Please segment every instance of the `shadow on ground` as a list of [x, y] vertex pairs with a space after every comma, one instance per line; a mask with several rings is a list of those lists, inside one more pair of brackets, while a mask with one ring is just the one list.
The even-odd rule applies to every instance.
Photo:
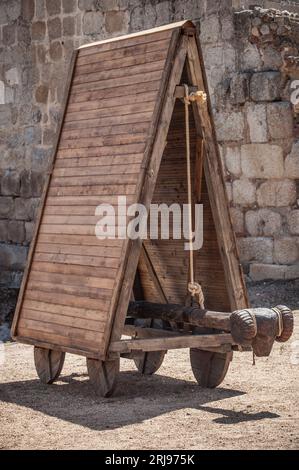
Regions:
[[250, 413], [243, 411], [228, 410], [220, 407], [206, 406], [214, 402], [243, 395], [242, 391], [223, 388], [212, 389], [200, 389], [194, 382], [157, 375], [148, 377], [142, 376], [136, 372], [120, 372], [118, 385], [114, 397], [107, 399], [100, 399], [96, 397], [86, 375], [73, 374], [69, 376], [62, 376], [57, 384], [49, 385], [42, 385], [39, 380], [18, 381], [1, 384], [0, 393], [0, 401], [17, 404], [18, 406], [30, 408], [41, 413], [95, 430], [115, 429], [132, 424], [137, 423], [180, 409], [186, 409], [186, 415], [190, 414], [189, 409], [212, 413], [219, 416], [212, 421], [222, 424], [231, 424], [280, 417], [276, 414], [268, 412]]

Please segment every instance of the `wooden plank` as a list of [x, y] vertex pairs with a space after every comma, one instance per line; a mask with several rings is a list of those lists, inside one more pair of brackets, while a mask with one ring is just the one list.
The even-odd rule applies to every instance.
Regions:
[[39, 301], [31, 300], [24, 300], [24, 308], [50, 313], [77, 318], [87, 319], [88, 320], [103, 321], [103, 316], [99, 312], [99, 311], [88, 309], [56, 304]]
[[74, 343], [76, 340], [90, 342], [95, 344], [101, 342], [103, 333], [86, 330], [82, 331], [82, 328], [67, 327], [63, 327], [54, 323], [49, 323], [38, 320], [30, 320], [23, 317], [23, 314], [20, 320], [20, 330], [27, 328], [33, 330], [40, 331], [54, 335], [62, 336], [63, 338], [68, 337], [72, 339]]
[[[88, 159], [91, 157], [109, 157], [114, 156], [123, 157], [123, 162], [125, 161], [126, 155], [130, 155], [139, 154], [144, 151], [145, 145], [143, 141], [142, 143], [138, 143], [119, 145], [115, 145], [103, 146], [99, 148], [93, 147], [95, 148], [69, 149], [61, 149], [58, 154], [58, 158], [69, 158], [73, 159], [79, 157], [84, 161], [83, 159]], [[92, 122], [95, 124], [96, 120]]]
[[147, 133], [149, 125], [148, 124], [148, 120], [144, 122], [134, 123], [116, 125], [116, 126], [111, 125], [100, 127], [88, 127], [83, 129], [69, 130], [63, 130], [62, 136], [64, 140], [68, 140], [72, 138], [83, 138], [100, 137], [118, 135]]
[[115, 98], [124, 96], [124, 95], [133, 97], [139, 94], [145, 93], [149, 91], [158, 91], [160, 84], [160, 80], [159, 79], [152, 81], [143, 83], [140, 87], [136, 88], [136, 85], [116, 86], [115, 88], [111, 88], [102, 90], [88, 91], [83, 92], [74, 94], [70, 96], [70, 104], [83, 102], [87, 102], [100, 101], [104, 99]]
[[159, 55], [167, 52], [167, 49], [165, 45], [165, 39], [161, 40], [127, 47], [123, 47], [116, 50], [104, 52], [94, 52], [88, 55], [88, 57], [79, 55], [76, 71], [81, 74], [90, 72], [96, 67], [106, 69], [111, 69], [114, 67], [119, 67], [120, 63], [125, 65], [123, 66], [134, 65], [138, 63], [142, 63], [142, 60], [149, 62]]
[[24, 307], [22, 314], [22, 318], [28, 320], [32, 320], [43, 323], [52, 323], [59, 326], [64, 327], [69, 327], [78, 328], [85, 331], [102, 332], [104, 327], [104, 323], [103, 321], [83, 319], [82, 318], [70, 317], [65, 315], [49, 313], [42, 311], [28, 309]]
[[[107, 289], [90, 287], [81, 286], [75, 285], [75, 286], [58, 283], [48, 282], [35, 281], [29, 280], [27, 285], [29, 290], [38, 292], [42, 292], [51, 293], [53, 303], [53, 296], [54, 294], [60, 297], [61, 294], [65, 294], [70, 295], [77, 297], [86, 297], [98, 300], [98, 308], [104, 307], [104, 311], [107, 306], [107, 302], [111, 295], [111, 290]], [[57, 300], [54, 301], [57, 302]]]
[[72, 94], [77, 94], [75, 93], [82, 92], [100, 90], [106, 89], [113, 88], [117, 86], [125, 86], [131, 84], [138, 85], [145, 82], [150, 82], [161, 79], [163, 68], [162, 63], [160, 66], [161, 68], [152, 72], [142, 73], [126, 76], [110, 79], [102, 80], [97, 82], [93, 82], [74, 85], [72, 88]]
[[129, 171], [130, 167], [134, 168], [136, 164], [140, 167], [143, 155], [141, 152], [136, 154], [130, 155], [131, 154], [108, 156], [93, 157], [89, 157], [82, 159], [81, 157], [69, 158], [60, 158], [55, 166], [57, 172], [60, 168], [64, 169], [71, 168], [80, 170], [80, 168], [87, 171], [90, 166], [98, 169], [95, 171], [101, 171], [101, 167], [105, 167], [109, 166], [110, 170], [112, 174], [118, 171], [117, 166], [125, 166]]
[[[70, 235], [48, 234], [40, 234], [39, 239], [39, 243], [52, 244], [52, 243], [58, 245], [63, 244], [67, 245], [68, 244], [71, 246], [82, 245], [87, 248], [91, 246], [95, 247], [99, 246], [104, 247], [108, 247], [117, 248], [122, 247], [124, 241], [119, 239], [114, 239], [98, 240], [94, 235], [86, 235], [88, 236], [80, 235]], [[82, 251], [80, 251], [80, 252], [82, 255]]]
[[59, 335], [50, 333], [35, 329], [29, 328], [23, 326], [18, 337], [18, 341], [27, 344], [33, 344], [31, 345], [67, 352], [74, 354], [79, 354], [87, 357], [91, 357], [100, 358], [98, 351], [98, 342], [93, 342], [89, 340], [83, 341], [76, 338], [75, 345], [74, 344], [74, 339]]
[[45, 185], [39, 208], [39, 211], [37, 216], [37, 220], [27, 259], [27, 264], [25, 269], [19, 294], [11, 330], [11, 334], [14, 339], [16, 339], [18, 335], [18, 323], [25, 291], [28, 280], [35, 247], [37, 239], [38, 233], [47, 196], [51, 178], [51, 171], [53, 171], [54, 164], [57, 152], [61, 133], [69, 97], [77, 56], [77, 51], [74, 51], [72, 57], [70, 67], [70, 72], [66, 84], [65, 93], [62, 105], [63, 113], [58, 127], [57, 138], [54, 148], [51, 167]]
[[118, 185], [121, 180], [121, 186], [128, 185], [134, 185], [136, 182], [136, 177], [138, 173], [134, 174], [120, 174], [89, 176], [63, 176], [53, 177], [51, 187], [52, 188], [60, 187], [65, 188], [73, 186], [81, 187], [90, 186]]
[[120, 184], [118, 185], [102, 185], [99, 187], [95, 185], [79, 187], [75, 186], [63, 187], [51, 187], [49, 191], [49, 196], [90, 196], [117, 195], [121, 196], [126, 195], [133, 195], [135, 192], [135, 185], [131, 184], [126, 185]]
[[79, 85], [84, 85], [84, 89], [86, 88], [86, 84], [92, 84], [99, 83], [103, 81], [116, 79], [120, 79], [124, 77], [132, 77], [133, 83], [135, 76], [141, 73], [145, 75], [154, 71], [158, 71], [162, 70], [164, 66], [165, 58], [161, 58], [162, 60], [153, 61], [149, 63], [145, 62], [135, 65], [124, 66], [123, 63], [120, 63], [118, 68], [106, 69], [101, 69], [94, 72], [90, 72], [86, 74], [76, 73], [74, 79], [73, 85], [76, 90]]
[[173, 23], [172, 25], [168, 25], [168, 28], [164, 26], [164, 27], [155, 28], [154, 30], [143, 31], [136, 33], [103, 41], [99, 41], [98, 43], [88, 44], [79, 48], [80, 58], [84, 56], [88, 56], [97, 52], [103, 53], [103, 52], [112, 50], [115, 51], [121, 48], [137, 47], [140, 44], [144, 44], [161, 40], [166, 40], [170, 38], [172, 34], [172, 30], [179, 27], [183, 27], [183, 23]]
[[109, 348], [109, 352], [116, 352], [121, 353], [130, 352], [135, 350], [144, 351], [156, 351], [174, 349], [188, 348], [215, 347], [221, 346], [225, 344], [234, 344], [231, 334], [217, 334], [215, 335], [181, 335], [173, 337], [167, 337], [144, 339], [113, 341], [112, 341]]
[[84, 265], [77, 265], [61, 264], [52, 262], [45, 262], [37, 261], [35, 257], [32, 266], [33, 271], [38, 271], [44, 273], [49, 273], [72, 274], [83, 275], [97, 278], [101, 277], [110, 279], [114, 279], [116, 272], [116, 268], [106, 267], [96, 267]]
[[63, 284], [75, 286], [77, 285], [87, 287], [91, 287], [109, 289], [113, 289], [114, 285], [114, 279], [110, 279], [102, 277], [100, 278], [91, 277], [86, 277], [82, 275], [67, 274], [52, 273], [40, 272], [32, 269], [30, 276], [30, 280], [33, 280], [43, 282], [52, 282], [58, 284], [60, 283]]
[[[102, 265], [111, 268], [116, 267], [115, 263], [118, 262], [118, 259], [121, 253], [121, 247], [106, 246], [99, 244], [99, 246], [82, 246], [58, 244], [44, 243], [39, 242], [37, 245], [35, 256], [40, 253], [43, 254], [66, 255], [70, 254], [75, 255], [99, 258], [98, 263], [102, 263]], [[103, 239], [102, 243], [106, 241]]]
[[67, 124], [71, 122], [80, 121], [87, 121], [92, 119], [103, 118], [103, 122], [105, 123], [105, 118], [118, 116], [131, 115], [135, 115], [141, 113], [152, 112], [155, 104], [153, 98], [152, 100], [141, 102], [127, 104], [116, 106], [108, 107], [97, 109], [90, 109], [78, 112], [67, 112], [65, 122]]
[[[100, 309], [104, 310], [109, 307], [110, 301], [110, 295], [108, 299], [101, 301], [100, 296], [96, 299], [71, 295], [67, 294], [59, 294], [59, 304], [64, 306], [71, 307], [76, 307], [80, 308], [93, 309], [98, 312]], [[27, 289], [25, 296], [26, 300], [34, 300], [44, 302], [51, 303], [56, 300], [53, 296], [53, 292], [47, 292], [42, 291], [40, 292]]]
[[[137, 113], [121, 115], [119, 116], [116, 114], [102, 118], [94, 119], [90, 123], [90, 120], [84, 120], [65, 123], [63, 128], [64, 130], [85, 129], [97, 128], [102, 127], [106, 127], [110, 125], [132, 124], [142, 122], [150, 122], [152, 115], [151, 111]], [[102, 152], [103, 156], [106, 154]]]

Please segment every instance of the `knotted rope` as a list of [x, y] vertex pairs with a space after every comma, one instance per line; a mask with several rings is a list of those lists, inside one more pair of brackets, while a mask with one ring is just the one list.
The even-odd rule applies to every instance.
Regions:
[[191, 102], [196, 101], [203, 103], [206, 101], [206, 95], [203, 91], [199, 91], [189, 94], [189, 89], [188, 85], [184, 84], [185, 94], [184, 93], [185, 116], [186, 151], [187, 171], [187, 182], [188, 204], [188, 235], [190, 246], [189, 255], [190, 277], [190, 281], [188, 284], [188, 290], [192, 298], [197, 297], [198, 304], [200, 305], [200, 308], [204, 309], [204, 295], [200, 284], [194, 281], [194, 265], [193, 242], [192, 219], [192, 193], [191, 170], [190, 147], [190, 137], [189, 114], [189, 106]]

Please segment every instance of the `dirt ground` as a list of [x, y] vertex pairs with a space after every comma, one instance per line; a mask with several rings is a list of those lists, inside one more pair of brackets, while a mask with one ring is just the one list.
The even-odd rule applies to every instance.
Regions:
[[[86, 373], [85, 360], [81, 357], [68, 355], [60, 381], [50, 386], [44, 386], [37, 379], [33, 363], [32, 347], [13, 343], [6, 343], [4, 347], [5, 356], [2, 365], [3, 351], [0, 358], [0, 449], [209, 449], [299, 449], [299, 363], [294, 365], [294, 342], [299, 340], [299, 310], [295, 316], [295, 333], [290, 342], [283, 344], [276, 343], [271, 356], [267, 358], [257, 359], [256, 365], [252, 366], [252, 353], [236, 353], [224, 382], [217, 390], [202, 390], [196, 385], [190, 368], [188, 350], [169, 351], [161, 368], [155, 376], [144, 377], [137, 373], [131, 361], [122, 360], [118, 386], [114, 397], [107, 399], [95, 398]], [[296, 351], [299, 358], [299, 345]]]

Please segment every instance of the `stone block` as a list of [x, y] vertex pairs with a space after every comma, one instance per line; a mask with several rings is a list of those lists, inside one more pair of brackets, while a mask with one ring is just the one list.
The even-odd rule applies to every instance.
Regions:
[[244, 235], [244, 217], [243, 213], [240, 209], [236, 208], [230, 208], [230, 212], [233, 226], [233, 228], [237, 236]]
[[62, 2], [63, 12], [69, 14], [67, 13], [71, 13], [75, 12], [76, 8], [76, 0], [62, 0]]
[[70, 16], [63, 18], [63, 35], [66, 36], [73, 36], [75, 33], [75, 18], [71, 16]]
[[250, 95], [253, 101], [257, 102], [264, 101], [272, 101], [279, 100], [281, 95], [281, 76], [280, 72], [272, 71], [268, 72], [262, 72], [254, 73], [251, 78], [250, 83]]
[[285, 237], [274, 240], [274, 260], [278, 263], [287, 265], [295, 263], [298, 259], [298, 246], [295, 238]]
[[231, 146], [226, 148], [224, 152], [225, 158], [225, 166], [229, 173], [235, 176], [240, 176], [241, 174], [241, 166], [240, 151], [240, 147], [236, 146], [231, 148]]
[[33, 19], [35, 8], [35, 4], [34, 0], [22, 0], [21, 3], [21, 13], [22, 17], [25, 21], [29, 21]]
[[281, 52], [274, 47], [273, 47], [269, 45], [263, 49], [263, 58], [264, 64], [263, 68], [269, 70], [279, 70], [282, 65], [283, 65], [283, 61]]
[[7, 0], [5, 6], [7, 17], [8, 22], [10, 22], [18, 19], [21, 14], [21, 4], [20, 0]]
[[294, 123], [293, 112], [291, 104], [289, 102], [285, 102], [275, 102], [267, 105], [267, 116], [269, 132], [271, 139], [289, 139], [293, 137]]
[[78, 5], [79, 9], [83, 11], [90, 11], [94, 9], [95, 7], [95, 0], [79, 0]]
[[28, 244], [32, 241], [34, 233], [35, 226], [35, 222], [25, 222], [25, 243]]
[[46, 0], [46, 5], [47, 11], [49, 16], [59, 15], [61, 11], [61, 0]]
[[88, 12], [84, 14], [83, 21], [83, 33], [87, 35], [99, 34], [102, 30], [104, 22], [104, 15], [100, 12]]
[[128, 31], [129, 17], [128, 13], [124, 11], [108, 11], [105, 16], [105, 27], [107, 32], [111, 34], [118, 33], [125, 33]]
[[293, 143], [293, 145], [290, 154], [286, 157], [285, 162], [285, 176], [288, 178], [299, 179], [299, 141], [297, 141]]
[[24, 242], [25, 238], [25, 230], [23, 221], [19, 221], [13, 220], [8, 222], [8, 240], [13, 243], [18, 243], [20, 244]]
[[50, 45], [49, 54], [50, 54], [50, 58], [54, 61], [59, 61], [62, 57], [62, 46], [60, 42], [61, 41], [52, 41]]
[[295, 235], [299, 235], [299, 209], [297, 209], [290, 212], [287, 217], [288, 226], [291, 234]]
[[232, 39], [234, 36], [235, 31], [234, 29], [233, 18], [231, 14], [229, 14], [229, 15], [221, 17], [220, 16], [221, 28], [221, 36], [224, 41], [228, 41]]
[[238, 73], [233, 76], [230, 82], [230, 94], [231, 102], [234, 104], [243, 104], [248, 100], [249, 96], [249, 81], [250, 75], [246, 73]]
[[248, 71], [250, 72], [259, 70], [262, 67], [263, 63], [260, 51], [259, 50], [255, 44], [252, 44], [246, 41], [246, 47], [245, 47], [240, 55], [241, 66], [241, 70], [246, 72]]
[[265, 207], [270, 206], [277, 207], [290, 206], [296, 202], [296, 186], [294, 181], [288, 180], [283, 180], [279, 181], [268, 181], [261, 184], [257, 191], [257, 200], [260, 207]]
[[249, 178], [278, 178], [283, 177], [284, 171], [283, 151], [281, 147], [277, 145], [265, 144], [246, 144], [241, 146], [241, 167], [244, 175]]
[[48, 85], [44, 84], [42, 84], [38, 86], [35, 92], [35, 98], [37, 103], [47, 104], [49, 90]]
[[0, 218], [9, 218], [13, 216], [14, 208], [14, 201], [12, 197], [6, 197], [0, 196]]
[[31, 38], [29, 25], [28, 23], [24, 23], [22, 24], [18, 24], [17, 31], [17, 35], [18, 45], [29, 46], [30, 46], [31, 42]]
[[32, 40], [42, 41], [45, 37], [46, 29], [46, 23], [43, 21], [38, 21], [33, 23], [32, 22], [32, 27], [31, 32], [32, 36]]
[[254, 104], [248, 106], [246, 110], [247, 120], [249, 131], [250, 141], [254, 143], [260, 143], [267, 142], [267, 121], [266, 106], [262, 104]]
[[5, 72], [5, 76], [7, 83], [11, 86], [19, 85], [20, 80], [19, 79], [19, 75], [18, 70], [16, 67], [12, 67], [14, 68], [11, 68]]
[[50, 40], [57, 39], [61, 37], [62, 33], [62, 27], [60, 18], [56, 18], [58, 17], [51, 19], [47, 22], [48, 28], [48, 33]]
[[217, 137], [220, 142], [233, 141], [237, 142], [243, 140], [244, 136], [244, 117], [243, 113], [239, 112], [220, 112], [215, 115], [215, 122]]
[[27, 254], [28, 250], [27, 247], [15, 245], [0, 245], [0, 266], [5, 269], [12, 271], [17, 270], [23, 270], [25, 269]]
[[249, 272], [250, 277], [253, 281], [272, 280], [282, 280], [285, 278], [286, 266], [266, 264], [251, 264], [250, 269], [250, 274]]
[[29, 198], [31, 199], [23, 198], [16, 198], [15, 201], [15, 212], [14, 216], [16, 220], [23, 220], [28, 221], [35, 220], [37, 211], [39, 204], [40, 199], [38, 198]]
[[285, 272], [285, 280], [291, 280], [295, 279], [298, 280], [299, 278], [299, 263], [297, 263], [291, 266], [287, 266]]
[[205, 17], [204, 17], [201, 23], [201, 34], [200, 36], [202, 45], [203, 44], [207, 43], [211, 43], [215, 44], [219, 39], [220, 35], [220, 29], [221, 31], [220, 24], [218, 14], [217, 14], [209, 16]]
[[7, 242], [8, 240], [8, 220], [0, 220], [0, 243], [3, 242]]
[[267, 263], [269, 264], [273, 262], [273, 240], [269, 238], [265, 238], [259, 237], [256, 238], [252, 237], [246, 238], [239, 238], [238, 243], [240, 254], [240, 258], [242, 262], [254, 262]]
[[169, 1], [163, 1], [158, 3], [157, 3], [156, 7], [157, 19], [158, 19], [160, 24], [167, 24], [171, 22], [171, 11], [169, 3]]
[[8, 170], [4, 174], [1, 179], [1, 194], [5, 196], [18, 196], [20, 192], [20, 175], [16, 172]]
[[232, 202], [232, 186], [230, 182], [226, 182], [225, 184], [226, 190], [228, 201], [229, 203]]
[[21, 197], [29, 198], [34, 197], [40, 197], [43, 189], [44, 183], [44, 178], [43, 174], [33, 171], [24, 171], [21, 176], [21, 192], [20, 190]]
[[252, 236], [256, 237], [263, 236], [276, 236], [280, 234], [282, 224], [281, 215], [278, 213], [268, 209], [262, 209], [255, 211], [248, 211], [245, 216], [245, 223], [247, 232]]
[[2, 33], [2, 39], [3, 45], [8, 46], [10, 46], [14, 44], [16, 39], [16, 25], [14, 24], [11, 24], [3, 26]]
[[233, 183], [233, 200], [234, 204], [239, 204], [243, 206], [250, 206], [254, 204], [256, 200], [256, 189], [255, 184], [254, 184], [250, 181], [246, 179], [238, 179], [240, 180], [235, 180]]

